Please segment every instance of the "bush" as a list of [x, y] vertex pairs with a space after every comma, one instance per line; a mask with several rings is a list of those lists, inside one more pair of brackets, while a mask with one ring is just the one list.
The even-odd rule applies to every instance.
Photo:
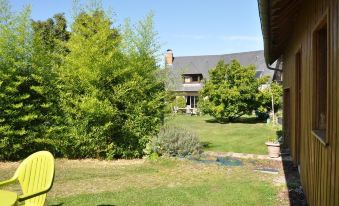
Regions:
[[181, 96], [180, 96], [176, 98], [175, 101], [175, 105], [180, 108], [185, 108], [186, 106], [186, 102], [185, 97]]
[[202, 146], [198, 140], [198, 137], [193, 133], [185, 129], [181, 128], [168, 126], [164, 126], [164, 127], [160, 129], [159, 133], [151, 142], [148, 146], [148, 149], [151, 151], [148, 153], [155, 153], [159, 155], [170, 156], [176, 156], [183, 157], [191, 155], [194, 156], [200, 155], [202, 152]]
[[255, 109], [255, 113], [258, 119], [261, 120], [267, 120], [269, 118], [269, 114], [264, 107], [259, 107], [256, 111]]
[[63, 84], [61, 88], [62, 104], [68, 130], [64, 153], [69, 158], [130, 158], [141, 157], [147, 143], [158, 131], [163, 122], [165, 93], [164, 84], [157, 76], [160, 68], [156, 61], [155, 35], [153, 28], [153, 18], [150, 14], [133, 29], [127, 24], [124, 32], [115, 29], [111, 19], [101, 9], [93, 12], [82, 12], [74, 20], [72, 32], [69, 40], [66, 45], [70, 52], [65, 58], [60, 70], [62, 75], [60, 79]]

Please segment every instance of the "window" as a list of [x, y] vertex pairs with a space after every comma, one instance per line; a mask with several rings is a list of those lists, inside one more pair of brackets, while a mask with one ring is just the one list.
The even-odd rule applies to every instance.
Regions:
[[185, 84], [192, 83], [200, 83], [203, 77], [202, 74], [187, 74], [183, 75], [183, 80]]
[[327, 107], [328, 91], [327, 87], [328, 83], [328, 36], [327, 19], [325, 15], [325, 19], [321, 21], [313, 33], [313, 69], [313, 109], [312, 113], [313, 129], [312, 133], [318, 138], [321, 142], [326, 144], [326, 139], [327, 117]]
[[199, 82], [199, 76], [198, 75], [194, 75], [193, 77], [192, 75], [192, 82]]
[[189, 106], [191, 108], [197, 108], [198, 98], [198, 96], [186, 96], [186, 106]]
[[187, 76], [185, 76], [184, 79], [184, 83], [191, 83], [191, 77]]

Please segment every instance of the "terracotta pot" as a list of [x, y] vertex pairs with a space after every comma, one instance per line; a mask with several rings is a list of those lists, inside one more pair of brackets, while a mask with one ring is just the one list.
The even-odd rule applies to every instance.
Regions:
[[268, 153], [269, 157], [274, 158], [276, 158], [280, 156], [280, 145], [279, 143], [269, 142], [264, 143], [266, 144], [268, 149]]

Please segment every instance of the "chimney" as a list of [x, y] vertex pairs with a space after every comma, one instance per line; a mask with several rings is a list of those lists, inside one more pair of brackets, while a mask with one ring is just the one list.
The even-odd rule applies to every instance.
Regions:
[[172, 65], [173, 63], [173, 58], [174, 60], [173, 55], [173, 53], [171, 49], [168, 49], [165, 56], [165, 61], [166, 65]]

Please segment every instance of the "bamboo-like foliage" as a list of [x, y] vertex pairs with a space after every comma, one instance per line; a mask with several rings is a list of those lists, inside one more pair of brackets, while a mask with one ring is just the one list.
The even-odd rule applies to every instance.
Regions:
[[52, 18], [45, 21], [31, 22], [29, 15], [30, 11], [29, 7], [20, 13], [16, 14], [12, 13], [8, 1], [0, 0], [0, 151], [0, 159], [19, 159], [36, 150], [47, 149], [58, 155], [74, 158], [89, 157], [103, 158], [136, 157], [143, 155], [143, 149], [152, 136], [156, 134], [163, 120], [164, 99], [165, 95], [163, 79], [158, 76], [160, 67], [157, 62], [159, 48], [153, 26], [153, 15], [151, 14], [134, 26], [127, 23], [123, 29], [119, 29], [113, 25], [114, 20], [102, 9], [97, 6], [84, 9], [77, 13], [71, 28], [71, 32], [67, 31], [65, 17], [61, 14], [57, 14]]

